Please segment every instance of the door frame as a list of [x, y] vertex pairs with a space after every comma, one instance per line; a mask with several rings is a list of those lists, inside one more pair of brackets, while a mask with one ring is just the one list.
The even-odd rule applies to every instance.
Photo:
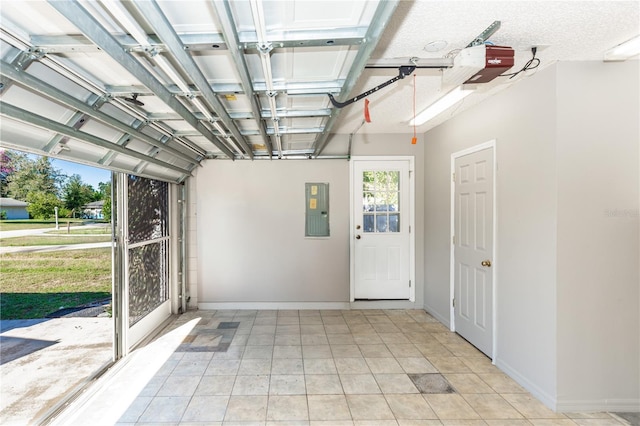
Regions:
[[409, 237], [409, 278], [412, 284], [410, 288], [409, 298], [409, 302], [415, 303], [415, 289], [416, 285], [415, 274], [415, 236], [416, 232], [415, 225], [415, 160], [414, 156], [351, 156], [349, 163], [350, 201], [349, 206], [350, 226], [349, 224], [350, 254], [350, 302], [355, 302], [355, 231], [354, 200], [355, 202], [354, 181], [355, 163], [359, 161], [407, 161], [409, 164], [409, 210], [408, 208], [410, 230]]
[[[492, 276], [492, 360], [494, 364], [497, 357], [497, 299], [497, 265], [500, 265], [496, 258], [497, 250], [497, 160], [496, 150], [497, 148], [496, 140], [494, 139], [451, 154], [450, 176], [452, 177], [455, 170], [455, 161], [459, 158], [480, 151], [491, 148], [493, 149], [493, 182], [492, 186], [493, 196], [493, 233], [492, 237], [493, 241], [492, 264], [491, 270]], [[455, 314], [453, 305], [455, 296], [455, 246], [454, 242], [455, 228], [455, 182], [453, 178], [450, 181], [450, 275], [450, 330], [455, 333]]]

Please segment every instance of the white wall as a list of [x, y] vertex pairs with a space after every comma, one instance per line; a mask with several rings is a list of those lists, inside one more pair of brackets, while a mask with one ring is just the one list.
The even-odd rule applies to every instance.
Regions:
[[639, 217], [639, 110], [638, 61], [623, 63], [559, 63], [518, 82], [505, 91], [425, 134], [426, 181], [425, 192], [426, 272], [425, 307], [447, 323], [449, 316], [449, 172], [451, 153], [493, 139], [497, 139], [497, 235], [496, 282], [498, 322], [496, 364], [552, 408], [567, 411], [622, 409], [636, 411], [640, 408], [640, 372]]
[[603, 400], [610, 411], [640, 410], [640, 311], [639, 238], [639, 167], [638, 163], [640, 132], [640, 73], [639, 60], [623, 63], [566, 63], [558, 68], [558, 211], [558, 404], [561, 409], [572, 410], [581, 407], [603, 409]]
[[[301, 161], [282, 160], [278, 161], [207, 161], [196, 177], [198, 284], [198, 303], [241, 302], [343, 302], [349, 300], [349, 252], [348, 237], [349, 209], [348, 162], [344, 160], [331, 160]], [[305, 182], [328, 182], [330, 193], [330, 238], [305, 238]]]
[[494, 356], [499, 367], [506, 371], [548, 404], [555, 399], [556, 372], [555, 367], [556, 340], [555, 325], [556, 302], [555, 298], [556, 282], [555, 273], [556, 203], [555, 104], [555, 71], [553, 67], [521, 82], [425, 134], [425, 167], [426, 171], [425, 204], [426, 241], [425, 260], [426, 269], [425, 308], [445, 323], [449, 325], [450, 289], [450, 211], [451, 153], [495, 139], [498, 171], [496, 176], [497, 226], [496, 257], [493, 263], [496, 269], [497, 319], [497, 349]]
[[[263, 303], [291, 302], [293, 307], [301, 302], [318, 303], [341, 303], [348, 308], [349, 296], [349, 194], [350, 186], [348, 160], [333, 160], [215, 161], [206, 161], [190, 181], [189, 272], [190, 307], [206, 307], [221, 303]], [[424, 147], [421, 141], [412, 146], [410, 135], [356, 135], [353, 139], [353, 156], [414, 156], [416, 172], [416, 302], [411, 307], [421, 308], [423, 299], [424, 202], [423, 175]], [[304, 239], [304, 182], [330, 182], [330, 217], [331, 237], [327, 239]], [[333, 135], [327, 149], [338, 145], [347, 147], [348, 135]]]

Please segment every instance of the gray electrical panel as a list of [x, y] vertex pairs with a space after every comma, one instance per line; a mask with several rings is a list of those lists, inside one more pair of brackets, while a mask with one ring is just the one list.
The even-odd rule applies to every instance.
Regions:
[[327, 237], [330, 235], [329, 224], [329, 183], [305, 183], [305, 200], [306, 204], [305, 213], [305, 237]]

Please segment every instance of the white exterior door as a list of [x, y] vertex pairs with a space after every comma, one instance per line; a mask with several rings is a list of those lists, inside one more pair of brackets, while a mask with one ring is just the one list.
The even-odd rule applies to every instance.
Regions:
[[117, 206], [116, 227], [117, 243], [115, 248], [114, 293], [117, 297], [117, 317], [116, 322], [119, 336], [116, 343], [118, 347], [116, 357], [125, 356], [141, 341], [156, 329], [171, 315], [170, 282], [170, 236], [169, 232], [170, 188], [168, 183], [119, 173], [117, 181]]
[[493, 147], [455, 158], [454, 164], [454, 310], [455, 330], [466, 339], [487, 355], [492, 357], [493, 347], [493, 271], [491, 263], [493, 259], [493, 178]]
[[410, 230], [413, 205], [410, 181], [410, 160], [354, 160], [352, 167], [352, 226], [353, 300], [413, 300], [413, 292], [411, 284], [411, 245]]

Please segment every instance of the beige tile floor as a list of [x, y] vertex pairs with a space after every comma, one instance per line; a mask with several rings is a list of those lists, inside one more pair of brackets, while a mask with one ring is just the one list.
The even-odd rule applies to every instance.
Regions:
[[[180, 330], [184, 333], [174, 345], [165, 346], [166, 357], [162, 358], [162, 347], [149, 350], [147, 361], [139, 360], [137, 370], [153, 370], [136, 389], [133, 381], [128, 385], [121, 384], [126, 380], [114, 378], [112, 395], [102, 394], [98, 399], [115, 401], [128, 391], [133, 396], [116, 416], [117, 423], [123, 425], [163, 424], [182, 425], [399, 425], [403, 426], [460, 425], [557, 426], [572, 425], [626, 425], [625, 421], [609, 413], [555, 414], [494, 366], [489, 359], [422, 310], [238, 311], [216, 311], [191, 311], [177, 318], [165, 332], [167, 336]], [[441, 374], [451, 387], [452, 393], [422, 393], [411, 379], [424, 374]], [[228, 350], [221, 346], [214, 352], [206, 350], [221, 343], [216, 331], [220, 323], [239, 323]], [[73, 424], [109, 422], [95, 405], [77, 412]], [[109, 405], [102, 402], [102, 410], [109, 410]], [[134, 380], [130, 371], [127, 380]], [[159, 364], [152, 369], [153, 360]]]

